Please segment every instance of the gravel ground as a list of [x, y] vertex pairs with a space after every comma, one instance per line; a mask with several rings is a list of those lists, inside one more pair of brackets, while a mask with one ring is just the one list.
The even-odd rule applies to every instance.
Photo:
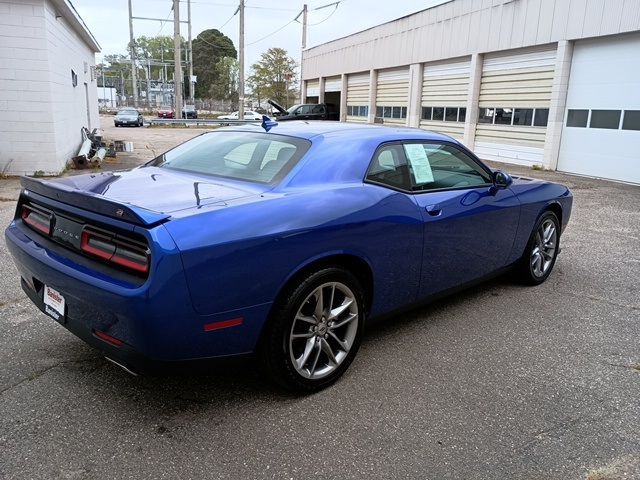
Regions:
[[[502, 165], [505, 170], [567, 183], [575, 194], [573, 218], [563, 238], [563, 251], [548, 282], [530, 289], [513, 284], [504, 276], [426, 307], [370, 327], [355, 361], [341, 382], [322, 392], [302, 399], [285, 395], [263, 381], [250, 363], [196, 374], [191, 372], [162, 377], [132, 377], [111, 364], [30, 304], [20, 289], [18, 277], [2, 239], [0, 243], [0, 329], [0, 478], [12, 479], [275, 478], [585, 479], [597, 480], [640, 479], [640, 187]], [[203, 131], [194, 129], [116, 129], [107, 125], [105, 137], [135, 141], [135, 154], [120, 157], [114, 168], [139, 162]], [[12, 217], [18, 188], [16, 179], [0, 180], [0, 221], [6, 225]]]

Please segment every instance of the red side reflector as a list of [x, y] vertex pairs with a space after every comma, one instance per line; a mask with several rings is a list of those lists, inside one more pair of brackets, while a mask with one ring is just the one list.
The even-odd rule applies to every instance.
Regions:
[[125, 343], [123, 341], [98, 330], [94, 330], [94, 335], [104, 341], [115, 346], [121, 346]]
[[202, 329], [206, 332], [214, 331], [217, 330], [227, 328], [241, 325], [243, 322], [243, 317], [222, 321], [205, 324]]

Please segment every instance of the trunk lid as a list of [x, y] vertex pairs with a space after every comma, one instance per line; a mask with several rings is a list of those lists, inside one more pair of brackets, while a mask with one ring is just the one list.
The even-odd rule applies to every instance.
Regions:
[[177, 211], [214, 204], [225, 205], [226, 202], [259, 194], [267, 190], [267, 186], [239, 185], [234, 182], [226, 182], [222, 179], [207, 178], [156, 167], [144, 167], [126, 171], [72, 176], [54, 180], [46, 180], [23, 177], [22, 184], [25, 189], [53, 199], [114, 218], [141, 225], [148, 226], [164, 221]]

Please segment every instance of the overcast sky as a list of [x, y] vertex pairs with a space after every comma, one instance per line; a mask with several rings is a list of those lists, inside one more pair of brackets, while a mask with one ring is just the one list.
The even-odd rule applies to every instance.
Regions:
[[[315, 8], [332, 3], [332, 0], [307, 0], [309, 10], [308, 23], [308, 47], [320, 44], [441, 3], [446, 0], [342, 0], [337, 7], [330, 7], [314, 11]], [[245, 27], [246, 57], [246, 70], [259, 59], [260, 54], [270, 47], [280, 47], [285, 49], [299, 62], [302, 30], [300, 23], [291, 22], [302, 9], [304, 0], [246, 0]], [[102, 53], [97, 56], [99, 62], [104, 54], [125, 53], [129, 37], [127, 0], [71, 0], [102, 48]], [[237, 49], [238, 43], [238, 16], [231, 18], [239, 2], [232, 0], [192, 0], [192, 33], [194, 38], [203, 30], [217, 28], [232, 39]], [[173, 18], [171, 11], [172, 0], [133, 0], [133, 16], [161, 18]], [[173, 23], [134, 20], [134, 35], [173, 35]], [[186, 0], [181, 0], [181, 19], [187, 19]], [[183, 23], [181, 34], [187, 38], [187, 26]], [[282, 30], [264, 39], [259, 40], [284, 26]]]

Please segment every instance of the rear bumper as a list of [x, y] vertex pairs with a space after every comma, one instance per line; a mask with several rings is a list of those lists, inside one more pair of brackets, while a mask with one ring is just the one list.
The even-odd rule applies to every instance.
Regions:
[[[208, 358], [234, 356], [252, 352], [255, 348], [261, 330], [270, 308], [270, 303], [209, 315], [199, 315], [193, 310], [179, 254], [168, 234], [155, 237], [165, 255], [152, 265], [151, 278], [157, 278], [157, 282], [148, 281], [140, 286], [126, 285], [97, 272], [92, 272], [38, 243], [36, 238], [29, 238], [14, 221], [5, 232], [6, 243], [20, 273], [23, 290], [38, 308], [44, 312], [43, 291], [46, 284], [60, 292], [65, 300], [65, 316], [57, 322], [89, 344], [132, 371], [145, 373], [178, 362]], [[211, 328], [212, 324], [242, 318], [242, 323], [226, 328]], [[120, 345], [115, 345], [97, 336], [95, 332], [102, 332], [121, 341]]]

